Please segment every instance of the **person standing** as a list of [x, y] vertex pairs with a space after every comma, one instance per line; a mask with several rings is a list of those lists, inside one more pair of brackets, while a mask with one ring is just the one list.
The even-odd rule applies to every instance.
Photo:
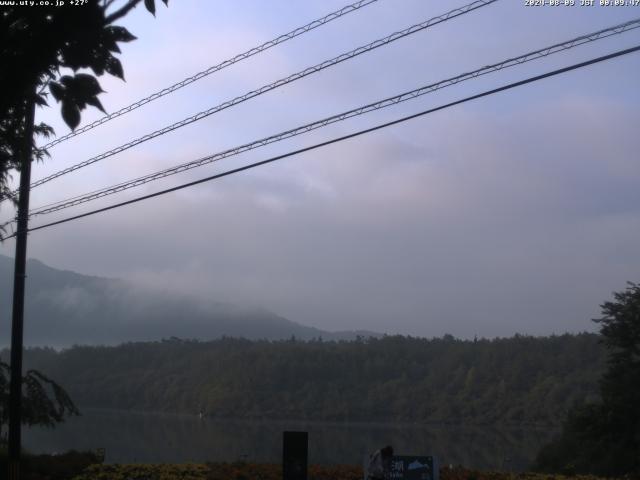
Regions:
[[367, 471], [367, 480], [387, 480], [390, 478], [391, 462], [393, 454], [393, 447], [389, 445], [376, 451], [370, 455]]

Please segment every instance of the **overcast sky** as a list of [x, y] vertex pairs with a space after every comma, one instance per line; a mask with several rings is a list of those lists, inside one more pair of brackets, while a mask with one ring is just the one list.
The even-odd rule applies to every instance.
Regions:
[[[640, 143], [640, 54], [634, 54], [442, 111], [361, 137], [152, 200], [30, 234], [28, 254], [52, 266], [87, 274], [115, 277], [234, 303], [264, 307], [297, 322], [330, 330], [361, 329], [432, 337], [448, 333], [464, 338], [589, 331], [602, 303], [629, 281], [640, 281], [640, 165], [638, 154]], [[38, 188], [32, 191], [31, 205], [35, 207], [210, 154], [417, 87], [640, 16], [640, 7], [526, 7], [523, 0], [502, 0], [266, 94]], [[183, 0], [160, 6], [155, 19], [141, 7], [121, 22], [140, 39], [122, 47], [126, 82], [104, 76], [102, 102], [109, 112], [343, 6], [343, 1]], [[52, 158], [34, 167], [34, 180], [234, 97], [466, 3], [462, 0], [382, 0], [372, 5], [214, 75], [51, 149]], [[389, 109], [338, 124], [79, 207], [33, 220], [33, 226], [155, 191], [381, 123], [513, 81], [640, 43], [640, 29], [437, 92]], [[38, 111], [37, 118], [53, 125], [58, 134], [68, 133], [56, 107]], [[12, 255], [16, 244], [11, 239], [0, 246], [0, 253]], [[99, 111], [86, 111], [83, 124], [99, 117]], [[2, 219], [13, 216], [6, 203], [0, 210]]]

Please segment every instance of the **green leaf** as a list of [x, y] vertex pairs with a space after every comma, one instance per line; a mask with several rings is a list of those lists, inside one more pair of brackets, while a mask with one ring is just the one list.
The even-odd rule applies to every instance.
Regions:
[[103, 91], [97, 79], [91, 75], [87, 74], [76, 74], [72, 83], [73, 85], [73, 92], [74, 96], [78, 97], [82, 96], [87, 97], [92, 97], [97, 95]]
[[121, 51], [116, 42], [114, 40], [113, 42], [109, 42], [107, 49], [111, 52], [117, 53], [121, 53]]
[[64, 87], [68, 88], [73, 86], [73, 78], [75, 78], [68, 75], [66, 75], [60, 78], [60, 82]]
[[47, 124], [41, 122], [38, 124], [33, 126], [35, 135], [40, 135], [44, 137], [44, 138], [48, 138], [53, 135], [55, 134], [55, 132], [53, 128]]
[[155, 1], [153, 0], [144, 0], [145, 6], [150, 13], [155, 16]]
[[106, 112], [101, 103], [97, 97], [93, 97], [86, 100], [86, 103], [95, 107], [102, 111], [102, 112], [106, 114]]
[[51, 93], [55, 100], [59, 102], [64, 98], [65, 94], [64, 86], [63, 88], [59, 83], [51, 81], [49, 85], [49, 89]]
[[124, 75], [123, 68], [120, 62], [116, 57], [110, 56], [107, 60], [105, 66], [105, 70], [112, 75], [116, 76], [124, 80]]
[[81, 68], [92, 67], [93, 59], [93, 49], [86, 43], [78, 41], [74, 41], [63, 49], [61, 53], [62, 59], [61, 65], [72, 69], [76, 71]]
[[105, 52], [95, 52], [95, 54], [90, 65], [89, 65], [95, 74], [99, 76], [103, 75], [106, 68], [106, 64], [110, 55], [109, 51]]
[[114, 41], [119, 42], [128, 42], [138, 39], [125, 28], [120, 26], [110, 26], [105, 28], [108, 37]]
[[76, 104], [67, 100], [62, 101], [61, 113], [63, 118], [66, 124], [73, 130], [79, 125], [80, 121], [80, 110]]
[[42, 95], [36, 95], [35, 100], [36, 105], [41, 106], [48, 106], [48, 104], [44, 96]]

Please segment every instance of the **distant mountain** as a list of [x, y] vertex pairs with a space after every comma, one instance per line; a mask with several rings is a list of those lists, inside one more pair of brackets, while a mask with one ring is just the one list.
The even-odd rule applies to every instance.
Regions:
[[[70, 271], [54, 269], [37, 260], [30, 259], [27, 266], [27, 289], [25, 311], [25, 344], [61, 347], [76, 344], [93, 344], [112, 345], [124, 342], [154, 340], [173, 337], [188, 339], [210, 340], [224, 336], [274, 340], [295, 337], [301, 339], [321, 338], [328, 339], [352, 339], [359, 335], [376, 335], [370, 332], [329, 332], [295, 323], [267, 310], [246, 308], [235, 305], [142, 288], [122, 280], [83, 275]], [[8, 345], [11, 319], [11, 300], [13, 288], [13, 259], [0, 255], [0, 345]]]

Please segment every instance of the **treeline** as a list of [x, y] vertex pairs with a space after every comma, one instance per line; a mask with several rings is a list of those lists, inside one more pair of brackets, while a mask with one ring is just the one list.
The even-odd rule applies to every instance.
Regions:
[[212, 417], [371, 421], [439, 422], [474, 424], [559, 424], [572, 405], [597, 399], [598, 381], [604, 366], [604, 351], [596, 334], [543, 337], [516, 336], [508, 339], [461, 341], [450, 336], [434, 339], [391, 336], [346, 342], [254, 341], [228, 338], [207, 342], [173, 339], [156, 342], [124, 344], [116, 347], [78, 346], [58, 352], [47, 348], [28, 349], [26, 353], [26, 367], [38, 369], [64, 386], [78, 406], [204, 414]]

